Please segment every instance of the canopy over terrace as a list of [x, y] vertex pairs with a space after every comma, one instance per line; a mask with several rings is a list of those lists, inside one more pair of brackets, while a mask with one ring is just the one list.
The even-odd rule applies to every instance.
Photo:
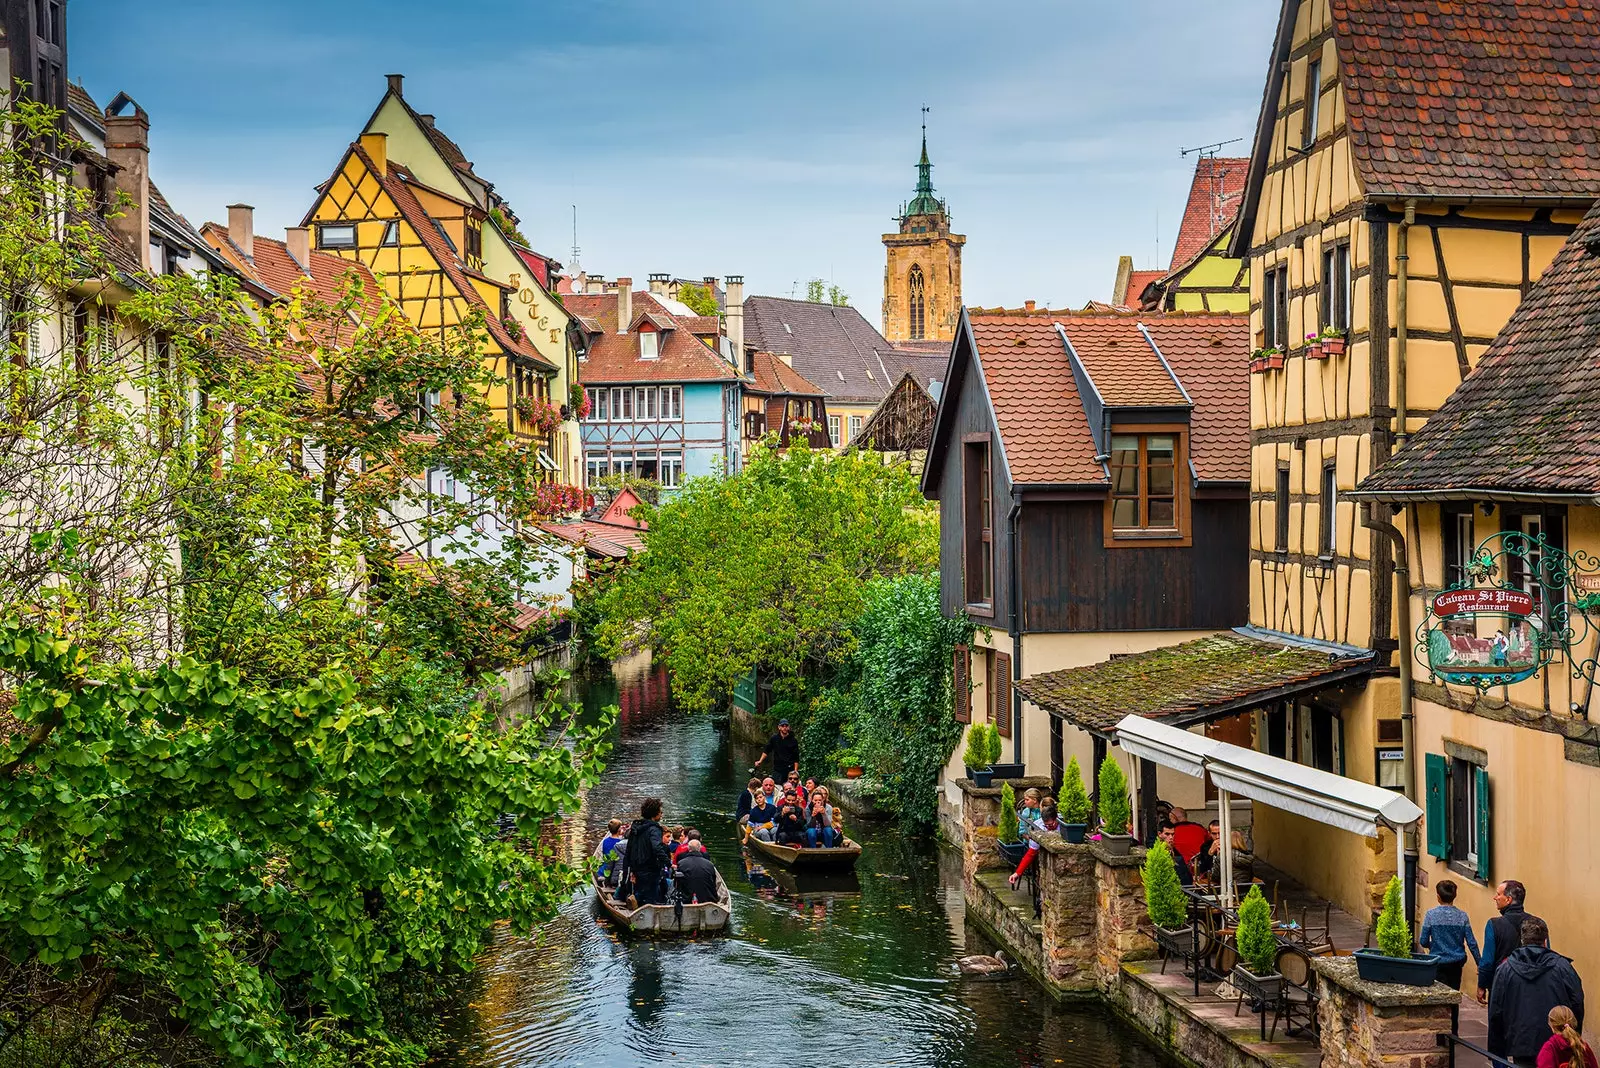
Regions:
[[[1424, 813], [1413, 801], [1394, 791], [1210, 738], [1130, 714], [1116, 725], [1117, 741], [1127, 753], [1192, 776], [1208, 775], [1219, 790], [1223, 842], [1230, 841], [1228, 793], [1268, 804], [1329, 825], [1375, 838], [1383, 825], [1396, 830], [1397, 870], [1404, 871], [1403, 836], [1398, 832], [1420, 819]], [[1231, 851], [1223, 850], [1223, 893], [1226, 901], [1233, 891]]]

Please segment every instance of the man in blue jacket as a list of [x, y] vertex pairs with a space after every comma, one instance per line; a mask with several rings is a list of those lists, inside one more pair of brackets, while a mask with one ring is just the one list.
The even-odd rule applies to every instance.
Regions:
[[1514, 1060], [1515, 1064], [1535, 1066], [1542, 1048], [1552, 1034], [1547, 1020], [1551, 1010], [1559, 1005], [1571, 1009], [1581, 1032], [1584, 1015], [1583, 985], [1569, 959], [1548, 948], [1548, 931], [1542, 919], [1528, 918], [1522, 921], [1519, 946], [1497, 966], [1489, 1001], [1487, 1048], [1491, 1053]]

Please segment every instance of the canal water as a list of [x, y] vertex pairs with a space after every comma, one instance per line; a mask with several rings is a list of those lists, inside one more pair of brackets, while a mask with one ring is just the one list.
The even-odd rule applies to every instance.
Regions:
[[570, 834], [569, 852], [590, 849], [609, 817], [636, 815], [643, 797], [662, 797], [668, 822], [698, 827], [734, 895], [732, 933], [687, 943], [622, 939], [596, 917], [589, 892], [578, 894], [536, 940], [499, 936], [474, 977], [464, 1038], [451, 1059], [459, 1068], [664, 1065], [759, 1066], [932, 1066], [962, 1068], [1065, 1065], [1069, 1068], [1163, 1068], [1164, 1059], [1098, 1005], [1058, 1005], [1025, 978], [994, 980], [960, 977], [954, 964], [963, 954], [994, 951], [964, 920], [959, 858], [926, 842], [908, 842], [890, 825], [846, 824], [865, 849], [854, 876], [799, 883], [783, 872], [752, 871], [737, 842], [732, 812], [756, 751], [732, 742], [706, 718], [681, 715], [670, 708], [666, 675], [641, 659], [582, 687], [586, 705], [618, 704], [622, 714], [609, 770], [587, 798], [584, 834]]

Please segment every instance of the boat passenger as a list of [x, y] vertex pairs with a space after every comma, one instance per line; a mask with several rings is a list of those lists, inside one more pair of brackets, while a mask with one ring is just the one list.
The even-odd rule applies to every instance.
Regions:
[[1018, 820], [1018, 840], [1025, 838], [1028, 831], [1041, 816], [1041, 792], [1036, 788], [1030, 788], [1023, 793], [1023, 804], [1016, 812]]
[[685, 851], [677, 860], [677, 888], [683, 900], [690, 904], [715, 902], [718, 898], [716, 868], [707, 855], [701, 842], [692, 839]]
[[736, 809], [736, 821], [742, 821], [747, 815], [761, 793], [761, 780], [752, 777], [748, 783], [745, 791], [741, 792]]
[[782, 794], [773, 778], [769, 776], [762, 780], [761, 790], [766, 800], [776, 807], [781, 804]]
[[675, 862], [687, 852], [695, 848], [702, 848], [700, 831], [690, 827], [686, 832], [684, 837], [676, 847], [674, 851], [674, 858]]
[[639, 905], [664, 903], [666, 899], [666, 880], [672, 854], [664, 839], [663, 830], [659, 821], [662, 805], [658, 798], [647, 798], [641, 805], [640, 818], [634, 821], [628, 831], [625, 878], [618, 891], [620, 898], [631, 894]]
[[833, 843], [832, 818], [832, 806], [826, 804], [822, 797], [818, 796], [813, 798], [808, 810], [808, 817], [806, 823], [806, 845], [811, 848], [822, 847], [831, 847]]
[[777, 844], [794, 847], [802, 847], [806, 845], [806, 818], [796, 803], [787, 798], [785, 804], [780, 811], [776, 826], [776, 838]]
[[[1036, 860], [1040, 848], [1037, 840], [1029, 839], [1028, 848], [1016, 869], [1009, 878], [1010, 885], [1014, 888], [1022, 876]], [[1043, 804], [1041, 818], [1032, 829], [1059, 833], [1059, 823], [1056, 805], [1047, 802]]]
[[764, 841], [770, 842], [774, 840], [776, 823], [780, 814], [779, 809], [764, 797], [759, 804], [753, 807], [747, 817], [748, 825], [754, 835]]
[[805, 806], [807, 802], [807, 790], [802, 783], [798, 769], [789, 771], [785, 785], [786, 792], [791, 788], [795, 791], [800, 805]]
[[623, 841], [622, 834], [622, 820], [614, 818], [609, 821], [607, 834], [602, 840], [600, 853], [603, 862], [598, 871], [602, 879], [609, 881], [611, 871], [614, 866], [616, 846]]

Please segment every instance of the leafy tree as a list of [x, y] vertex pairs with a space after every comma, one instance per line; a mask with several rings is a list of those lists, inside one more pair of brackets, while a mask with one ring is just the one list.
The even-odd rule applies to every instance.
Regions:
[[1070, 758], [1064, 774], [1061, 795], [1058, 801], [1058, 812], [1062, 821], [1069, 824], [1086, 824], [1091, 810], [1091, 802], [1083, 781], [1081, 768], [1075, 755]]
[[1127, 782], [1123, 772], [1115, 758], [1109, 755], [1101, 763], [1098, 771], [1099, 811], [1105, 833], [1119, 835], [1127, 834], [1131, 825], [1131, 810]]
[[1409, 959], [1412, 955], [1412, 936], [1404, 911], [1402, 885], [1399, 876], [1393, 876], [1387, 886], [1384, 899], [1384, 904], [1377, 923], [1376, 934], [1379, 947], [1385, 956]]
[[1187, 907], [1173, 856], [1166, 843], [1157, 841], [1147, 853], [1143, 867], [1143, 884], [1148, 916], [1157, 927], [1174, 929], [1183, 925], [1187, 916]]
[[1258, 885], [1253, 884], [1240, 906], [1236, 940], [1240, 957], [1253, 975], [1259, 976], [1274, 974], [1278, 944], [1271, 927], [1270, 908]]
[[931, 571], [938, 557], [936, 513], [922, 497], [914, 477], [903, 469], [798, 445], [781, 452], [770, 440], [755, 447], [742, 471], [729, 477], [695, 479], [660, 507], [647, 510], [646, 551], [603, 594], [601, 639], [614, 652], [633, 640], [650, 643], [672, 671], [674, 696], [689, 710], [708, 711], [727, 698], [737, 680], [759, 665], [784, 697], [805, 692], [807, 682], [847, 662], [860, 640], [853, 626], [866, 607], [865, 590], [872, 579]]
[[682, 282], [679, 286], [677, 299], [691, 309], [698, 316], [718, 316], [721, 310], [711, 286], [689, 282]]
[[836, 284], [831, 284], [820, 278], [813, 278], [807, 282], [807, 301], [814, 303], [825, 303], [837, 306], [847, 306], [849, 302], [849, 295]]
[[999, 824], [1001, 840], [1009, 842], [1016, 840], [1017, 830], [1019, 823], [1016, 812], [1014, 790], [1009, 782], [1003, 782], [1001, 786], [1001, 796]]

